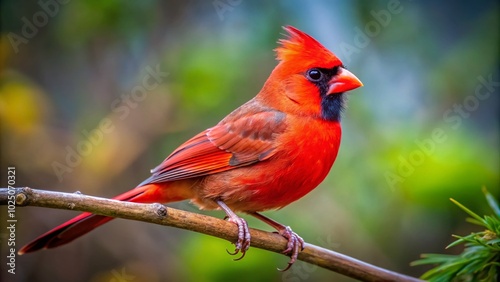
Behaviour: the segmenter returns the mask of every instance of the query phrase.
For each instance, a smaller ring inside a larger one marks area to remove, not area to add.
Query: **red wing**
[[[285,114],[277,111],[262,111],[249,116],[237,115],[232,121],[227,118],[217,125],[200,133],[183,144],[162,162],[159,166],[152,170],[153,175],[138,186],[155,183],[179,180],[203,176],[225,171],[268,159],[276,152],[275,141],[276,137],[286,129]],[[230,119],[236,115],[230,115]]]

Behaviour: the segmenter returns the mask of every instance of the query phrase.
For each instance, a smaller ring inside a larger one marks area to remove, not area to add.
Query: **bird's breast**
[[[329,172],[337,156],[340,145],[341,135],[341,128],[339,123],[315,120],[307,122],[291,133],[290,138],[286,140],[285,150],[276,156],[278,161],[283,160],[281,177],[276,180],[276,185],[268,192],[278,199],[277,204],[281,207],[299,199],[318,186],[325,178]]]
[[[250,165],[207,177],[204,181],[202,190],[204,194],[201,198],[221,198],[233,209],[237,211],[260,211],[281,208],[301,198],[315,188],[325,179],[335,160],[339,149],[341,134],[341,128],[339,123],[325,121],[309,120],[299,122],[292,120],[287,120],[289,124],[286,132],[276,139],[277,152],[270,159]]]

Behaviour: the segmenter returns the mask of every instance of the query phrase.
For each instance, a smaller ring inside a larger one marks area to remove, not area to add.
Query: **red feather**
[[[284,121],[285,114],[271,109],[261,109],[255,106],[256,102],[252,100],[228,116],[217,125],[202,132],[184,143],[169,156],[158,166],[152,170],[153,175],[140,184],[140,186],[148,184],[187,179],[209,175],[233,169],[269,159],[276,151],[275,139],[284,132],[286,125]]]

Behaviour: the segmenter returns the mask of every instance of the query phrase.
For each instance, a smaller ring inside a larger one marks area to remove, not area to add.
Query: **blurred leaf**
[[[22,80],[8,78],[4,78],[2,82],[0,82],[0,119],[9,129],[13,130],[16,134],[25,135],[32,133],[43,120],[47,110],[47,105],[40,90],[32,85]]]
[[[484,186],[483,188],[483,192],[485,195],[489,205],[494,212],[497,217],[500,217],[500,208],[496,200],[495,199]]]
[[[136,35],[140,35],[146,28],[152,24],[155,15],[153,12],[156,1],[147,0],[145,1],[127,1],[111,0],[105,1],[89,0],[77,1],[69,3],[63,11],[63,16],[60,21],[67,22],[71,22],[71,24],[61,24],[56,28],[60,29],[61,40],[66,43],[76,46],[80,44],[85,44],[90,40],[100,37],[103,39],[116,38],[131,38]],[[95,36],[98,34],[102,36]]]

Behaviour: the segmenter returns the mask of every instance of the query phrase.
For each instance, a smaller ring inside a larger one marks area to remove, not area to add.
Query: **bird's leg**
[[[284,237],[288,240],[287,247],[282,253],[289,254],[291,258],[289,262],[287,267],[283,269],[278,269],[281,271],[285,271],[289,269],[293,265],[297,259],[298,255],[304,248],[305,241],[301,237],[291,230],[292,229],[288,226],[283,225],[263,215],[256,212],[251,212],[249,214],[261,220],[276,229],[280,235]]]
[[[235,243],[235,251],[232,253],[228,251],[229,254],[234,255],[238,254],[241,250],[242,256],[234,260],[240,260],[245,256],[246,252],[249,248],[251,239],[249,230],[248,225],[244,219],[236,215],[224,202],[220,200],[216,200],[217,205],[224,210],[227,216],[228,221],[232,222],[236,224],[238,228],[238,238]]]

